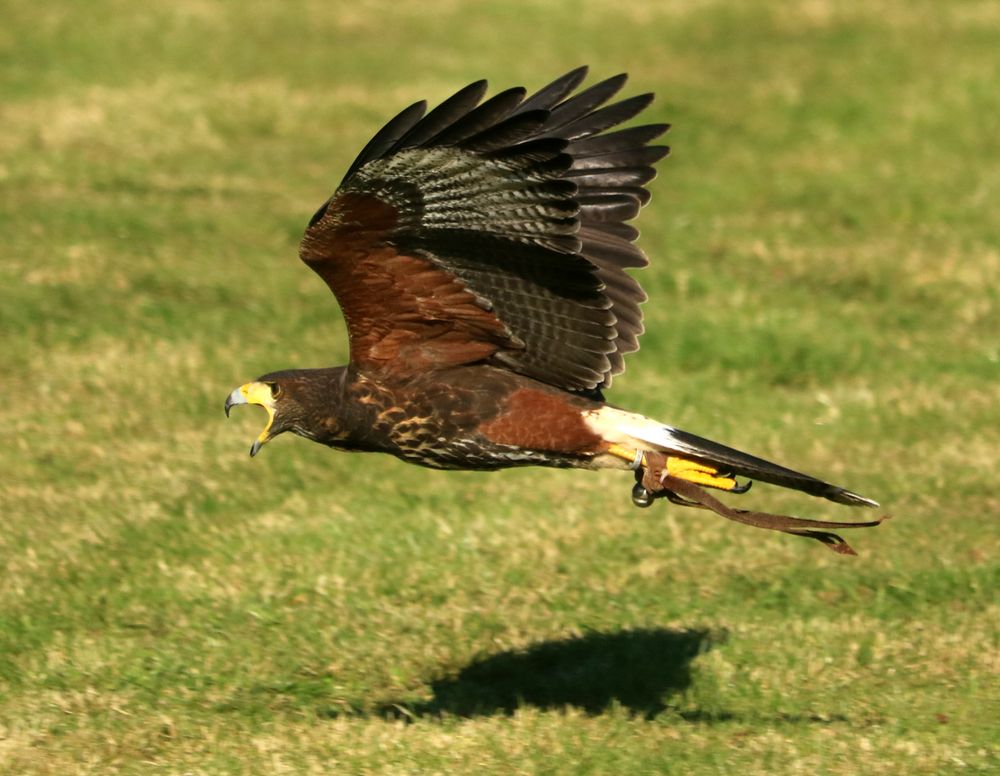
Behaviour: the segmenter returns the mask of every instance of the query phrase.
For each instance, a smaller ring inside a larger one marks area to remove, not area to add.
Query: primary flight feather
[[[825,529],[879,524],[822,522],[729,508],[703,491],[701,486],[739,493],[749,488],[735,477],[753,478],[851,505],[878,506],[875,502],[828,483],[606,404],[602,393],[624,369],[624,355],[637,349],[646,294],[625,269],[646,266],[647,258],[634,243],[639,233],[628,223],[649,200],[647,185],[669,148],[650,144],[670,128],[664,123],[615,129],[650,105],[651,93],[611,102],[627,80],[621,74],[577,92],[588,71],[578,67],[527,98],[524,88],[509,89],[485,100],[486,81],[474,82],[429,112],[422,101],[403,110],[374,136],[350,167],[339,188],[311,219],[300,246],[300,258],[326,282],[342,307],[350,338],[350,362],[344,367],[275,371],[233,390],[225,405],[257,404],[268,410],[269,422],[251,448],[252,456],[270,439],[286,430],[339,450],[387,453],[432,468],[488,470],[527,465],[636,470],[633,500],[642,507],[663,496],[683,505],[703,507],[741,522],[819,539],[838,552],[853,552],[841,538]]]

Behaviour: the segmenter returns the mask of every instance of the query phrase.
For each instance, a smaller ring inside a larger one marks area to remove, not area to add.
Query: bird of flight
[[[300,246],[300,258],[327,283],[342,308],[349,334],[350,356],[347,366],[271,372],[232,391],[224,405],[256,404],[268,411],[268,424],[250,448],[251,457],[271,438],[287,431],[339,450],[389,453],[409,462],[439,469],[491,470],[524,465],[635,471],[634,503],[645,507],[661,496],[679,504],[709,509],[738,522],[815,538],[842,554],[854,552],[831,528],[874,526],[880,522],[825,522],[731,508],[706,492],[704,487],[741,494],[750,487],[736,477],[756,479],[848,505],[876,507],[878,503],[847,490],[605,403],[604,392],[624,369],[623,357],[638,348],[645,292],[625,270],[648,264],[629,222],[650,199],[646,187],[668,147],[649,144],[669,129],[667,124],[651,124],[615,129],[650,105],[651,93],[609,103],[627,79],[619,74],[576,93],[588,70],[578,67],[529,97],[523,88],[510,88],[484,101],[486,81],[473,82],[428,113],[424,101],[410,106],[386,124],[362,150],[332,197],[313,215]]]

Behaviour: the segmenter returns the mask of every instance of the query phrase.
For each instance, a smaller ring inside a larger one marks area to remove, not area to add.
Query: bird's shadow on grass
[[[651,719],[667,708],[665,700],[691,686],[691,661],[725,639],[725,633],[702,630],[636,629],[614,633],[594,632],[578,637],[543,642],[522,650],[504,652],[475,660],[453,676],[431,681],[432,699],[415,704],[403,701],[383,701],[373,712],[380,716],[411,718],[448,715],[468,717],[512,714],[518,708],[528,706],[543,709],[577,708],[596,716],[616,704],[636,715]]]

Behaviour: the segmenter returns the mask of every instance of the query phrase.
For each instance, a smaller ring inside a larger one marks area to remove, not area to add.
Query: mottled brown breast
[[[525,465],[574,466],[600,452],[602,441],[586,424],[581,413],[597,404],[490,365],[473,365],[432,372],[412,380],[390,383],[359,375],[349,388],[352,405],[365,408],[359,416],[356,437],[362,449],[379,449],[414,463],[436,468],[488,470]]]

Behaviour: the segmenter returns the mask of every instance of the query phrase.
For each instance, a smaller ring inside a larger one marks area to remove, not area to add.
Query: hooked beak
[[[226,400],[225,405],[226,416],[229,417],[231,408],[237,405],[255,404],[264,408],[268,414],[268,420],[264,429],[253,443],[250,450],[250,457],[255,456],[261,448],[271,437],[270,431],[275,415],[275,406],[271,391],[271,387],[267,384],[262,382],[252,382],[243,385],[232,391]]]

